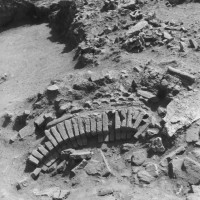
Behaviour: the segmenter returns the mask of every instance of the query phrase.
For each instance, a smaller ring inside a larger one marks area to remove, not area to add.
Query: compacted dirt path
[[[11,108],[14,102],[19,102],[45,88],[51,80],[56,80],[54,79],[60,78],[69,71],[73,69],[72,57],[73,59],[72,53],[63,53],[64,48],[64,44],[60,44],[56,42],[53,42],[50,40],[51,36],[49,27],[45,24],[38,25],[28,25],[16,28],[10,29],[1,33],[0,34],[0,42],[1,46],[0,51],[0,76],[6,73],[8,78],[7,81],[0,84],[0,95],[1,99],[0,104],[0,111],[5,108]]]

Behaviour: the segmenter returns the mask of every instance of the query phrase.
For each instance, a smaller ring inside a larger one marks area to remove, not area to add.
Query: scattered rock
[[[200,129],[200,125],[197,123],[195,123],[191,125],[186,131],[186,142],[190,143],[193,142],[197,142],[199,139]]]
[[[184,157],[184,162],[183,162],[185,169],[186,172],[190,177],[188,181],[189,182],[192,184],[198,184],[200,180],[200,164],[197,162],[188,157],[186,157],[185,159]]]
[[[38,189],[34,189],[33,191],[34,195],[44,197],[48,197],[53,199],[54,200],[63,200],[67,198],[69,196],[70,192],[69,190],[63,190],[58,187],[50,187],[52,188],[48,188],[40,191]]]
[[[71,171],[75,176],[81,169],[85,169],[83,168],[87,165],[88,161],[84,159],[85,160],[80,161],[82,162],[76,166],[76,167],[71,170]]]
[[[71,112],[72,114],[77,113],[83,111],[83,108],[80,106],[74,106],[71,110]]]
[[[47,89],[48,92],[57,93],[59,89],[59,88],[55,83],[54,85],[48,86]]]
[[[135,147],[135,145],[130,143],[126,143],[121,146],[121,151],[124,152],[130,151],[131,149]]]
[[[99,189],[97,193],[99,197],[100,196],[105,196],[110,195],[115,191],[111,188],[102,188],[100,189]]]
[[[157,111],[160,116],[160,117],[164,118],[165,117],[167,112],[165,108],[161,107],[159,107]]]
[[[148,171],[143,170],[141,172],[140,170],[137,174],[139,180],[146,183],[150,183],[155,180],[155,177],[154,177],[147,172]]]
[[[170,160],[169,165],[168,167],[169,171],[168,173],[171,178],[184,178],[186,177],[183,171],[182,170],[184,159],[185,158],[180,157],[182,158],[177,157],[175,158],[171,161]]]
[[[193,39],[190,39],[189,41],[191,48],[195,48],[193,49],[198,50],[199,46],[199,44],[197,43],[198,42]]]
[[[153,163],[148,163],[145,168],[145,169],[150,175],[154,177],[158,177],[159,175],[159,170],[160,172],[158,165]]]
[[[132,153],[131,161],[133,165],[134,165],[138,166],[143,164],[147,158],[147,151],[144,149],[140,149],[142,150],[138,150]]]
[[[69,102],[70,103],[66,103],[64,104],[59,107],[59,113],[61,114],[69,110],[70,109],[71,109],[72,104]]]
[[[103,169],[102,164],[98,161],[94,160],[90,160],[88,164],[86,165],[85,170],[88,175],[97,176],[102,175],[102,171]]]
[[[151,92],[140,90],[138,90],[137,93],[138,95],[143,97],[144,98],[153,102],[158,102],[158,98],[153,94]]]
[[[41,128],[43,125],[44,127],[45,121],[43,113],[42,115],[41,115],[36,119],[34,123],[36,127]]]
[[[131,27],[127,32],[127,36],[130,37],[131,37],[137,34],[141,31],[146,27],[148,26],[148,22],[144,20],[141,21],[136,24],[136,25]]]
[[[156,135],[158,135],[159,131],[159,129],[157,128],[148,128],[147,131],[147,136],[152,137]]]
[[[157,153],[161,153],[165,152],[165,147],[163,146],[162,139],[161,137],[156,137],[158,138],[155,138],[152,140],[151,147],[152,150]]]

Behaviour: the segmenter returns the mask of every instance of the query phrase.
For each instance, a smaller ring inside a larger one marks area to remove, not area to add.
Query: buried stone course
[[[98,143],[119,141],[121,140],[134,139],[132,138],[138,139],[142,134],[146,132],[150,124],[150,119],[149,115],[145,112],[141,110],[137,110],[130,107],[131,108],[123,108],[119,110],[112,110],[107,112],[97,113],[90,115],[83,116],[77,117],[72,118],[59,123],[47,130],[45,130],[45,140],[44,144],[39,145],[37,149],[33,150],[31,154],[28,159],[29,162],[36,166],[36,170],[32,173],[32,177],[35,178],[39,175],[40,171],[46,172],[61,156],[63,150],[68,149],[77,149],[83,147],[87,147],[88,141],[92,137],[97,139]]]

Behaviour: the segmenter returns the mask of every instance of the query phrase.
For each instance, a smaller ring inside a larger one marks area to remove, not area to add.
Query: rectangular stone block
[[[122,109],[120,112],[121,124],[121,139],[124,140],[127,138],[127,133],[126,135],[127,129],[127,110],[126,109]]]
[[[149,123],[147,123],[145,124],[141,126],[140,126],[138,130],[134,136],[134,138],[138,139],[140,135],[146,131],[149,125]]]
[[[74,135],[76,139],[79,146],[83,146],[83,144],[79,134],[79,130],[78,126],[77,119],[74,118],[70,121],[72,122],[72,126],[74,131]]]
[[[62,140],[61,136],[58,131],[57,131],[55,126],[51,128],[50,129],[50,130],[52,134],[55,138],[56,140],[59,144],[63,142],[63,138]]]
[[[41,168],[36,168],[31,174],[31,176],[34,180],[37,179],[41,171]]]
[[[36,150],[33,150],[32,153],[32,155],[40,161],[42,160],[44,156]]]
[[[144,117],[144,113],[142,112],[140,112],[136,119],[135,124],[134,122],[133,129],[136,130],[137,130],[137,129],[142,121],[143,117]]]
[[[133,135],[134,131],[133,133],[133,129],[132,116],[133,112],[132,108],[128,108],[127,113],[127,126],[126,124],[127,128],[127,139],[131,139]]]
[[[65,141],[69,138],[68,137],[63,121],[62,123],[60,123],[56,125],[59,133],[60,133],[61,136],[64,141]]]
[[[46,156],[50,153],[49,152],[43,145],[40,145],[38,148],[38,149],[41,153],[42,155]]]
[[[83,121],[83,119],[79,117],[80,118],[77,118],[78,121],[79,133],[82,140],[83,145],[86,146],[87,144],[87,138],[85,132]]]
[[[97,132],[96,127],[96,119],[94,118],[97,118],[93,116],[90,118],[91,130],[91,135],[93,136],[97,135],[97,133],[96,130]]]
[[[132,121],[135,122],[140,112],[138,111],[140,110],[134,110],[133,114],[132,115]]]
[[[28,159],[32,164],[37,165],[39,164],[39,160],[33,156],[31,154],[28,158]]]
[[[65,120],[65,127],[67,131],[68,137],[69,137],[72,144],[75,149],[76,147],[77,149],[78,145],[75,139],[73,132],[72,123],[71,125],[71,120]]]
[[[109,122],[107,113],[104,112],[102,115],[103,126],[104,140],[105,142],[109,142]]]
[[[53,145],[55,147],[59,146],[58,145],[58,143],[55,139],[51,134],[49,130],[45,130],[45,134],[46,136]]]
[[[47,173],[46,172],[48,169],[49,168],[45,165],[43,165],[42,168],[41,172],[42,171],[43,173]]]
[[[45,141],[45,145],[48,150],[51,151],[55,148],[54,147],[50,141],[46,142]]]
[[[46,165],[48,167],[50,167],[55,161],[56,163],[56,161],[59,157],[60,155],[56,152],[53,153],[47,157],[47,159],[43,162],[45,166]]]
[[[111,142],[115,141],[115,114],[113,113],[112,112],[109,118],[109,141]]]
[[[116,111],[115,114],[115,134],[116,140],[120,140],[121,139],[121,135],[120,130],[121,124],[120,117],[118,111]]]
[[[103,143],[104,139],[103,126],[102,119],[102,115],[98,115],[96,118],[96,122],[97,124],[96,125],[97,129],[98,141],[99,143]]]
[[[91,129],[90,118],[84,118],[84,124],[86,136],[90,137],[91,135]]]

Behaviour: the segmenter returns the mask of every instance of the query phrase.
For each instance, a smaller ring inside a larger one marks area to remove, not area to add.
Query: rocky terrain
[[[200,200],[200,71],[199,67],[200,61],[200,1],[174,0],[103,0],[0,0],[0,70],[0,167],[0,200],[62,200],[66,199],[73,200],[134,200],[158,199],[169,200]]]

